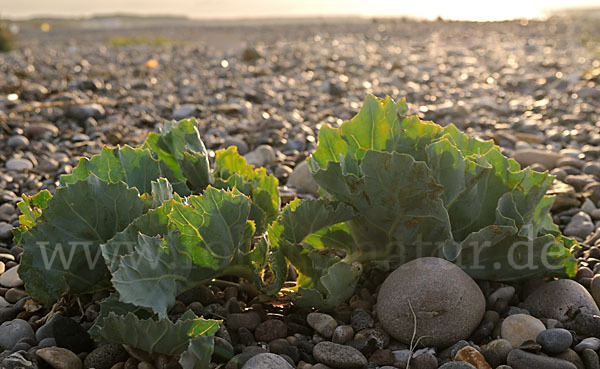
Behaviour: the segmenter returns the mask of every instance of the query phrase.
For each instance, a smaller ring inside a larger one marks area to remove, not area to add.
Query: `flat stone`
[[[34,168],[32,162],[26,159],[22,158],[12,158],[7,161],[5,165],[7,170],[22,171],[30,170]]]
[[[559,159],[563,158],[563,155],[550,151],[545,150],[531,149],[516,150],[513,156],[516,161],[523,167],[530,166],[536,163],[541,164],[549,170],[555,168],[557,163]]]
[[[598,351],[599,348],[600,350],[600,339],[599,339],[595,337],[589,337],[584,339],[575,346],[574,349],[577,352],[581,352],[585,350],[586,349],[591,349],[594,351]]]
[[[58,127],[51,123],[31,123],[24,128],[24,134],[31,138],[38,138],[47,136],[48,137],[54,137],[58,135],[59,131]]]
[[[30,143],[29,139],[27,139],[27,137],[20,135],[14,135],[16,136],[12,136],[8,139],[7,144],[10,147],[18,148],[21,147],[25,147],[29,145]]]
[[[363,354],[355,348],[330,342],[325,341],[317,344],[313,350],[313,356],[318,361],[333,368],[338,368],[342,369],[346,368],[350,369],[355,368],[361,368],[367,364],[367,360]]]
[[[82,362],[80,358],[74,353],[66,349],[58,347],[48,347],[36,350],[36,355],[43,359],[46,362],[56,369],[82,369]]]
[[[99,104],[86,104],[88,105],[72,106],[68,108],[67,113],[70,117],[80,120],[84,120],[90,117],[97,119],[105,115],[105,110],[103,106]]]
[[[328,314],[314,312],[307,315],[307,321],[308,325],[312,327],[318,333],[323,337],[327,338],[331,338],[335,329],[337,328],[338,324],[336,320]]]
[[[524,300],[523,307],[528,310],[535,316],[542,318],[548,318],[555,319],[563,323],[570,319],[577,312],[592,315],[600,315],[600,311],[593,298],[590,294],[581,284],[569,279],[562,279],[553,281],[547,283],[538,288]]]
[[[384,329],[393,337],[405,344],[410,344],[413,337],[413,311],[417,318],[416,337],[426,337],[420,341],[424,346],[445,347],[470,336],[480,323],[485,312],[485,297],[475,282],[463,271],[453,263],[437,258],[427,257],[417,259],[402,265],[392,273],[383,283],[379,292],[377,304],[377,315]],[[408,304],[409,299],[413,308]]]
[[[2,274],[0,276],[0,286],[8,288],[19,287],[23,286],[23,282],[20,278],[18,274],[18,266],[16,266],[7,270]]]
[[[546,329],[543,323],[538,319],[532,316],[524,314],[516,314],[507,317],[502,323],[501,328],[501,334],[502,338],[510,342],[513,348],[517,348],[524,342],[528,340],[535,341],[539,333]]]
[[[185,119],[186,118],[190,118],[194,117],[198,109],[198,105],[194,104],[184,104],[175,109],[172,114],[172,119],[179,120]]]
[[[568,330],[560,328],[553,329],[548,329],[543,331],[539,333],[535,341],[540,344],[545,352],[550,355],[555,355],[561,353],[565,351],[572,345],[573,341],[572,335]]]
[[[538,355],[521,350],[515,349],[508,355],[507,364],[514,369],[578,369],[575,365],[565,360],[544,356]]]

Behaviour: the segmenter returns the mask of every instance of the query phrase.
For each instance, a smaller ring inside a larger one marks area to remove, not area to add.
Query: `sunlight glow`
[[[20,18],[43,15],[81,16],[85,15],[122,13],[164,15],[186,15],[192,18],[212,19],[278,17],[337,16],[375,16],[390,17],[407,16],[431,19],[441,16],[446,19],[486,21],[522,18],[537,18],[546,16],[546,11],[577,7],[600,7],[600,0],[506,0],[498,2],[475,0],[432,0],[426,1],[382,0],[375,2],[360,0],[173,0],[167,2],[160,0],[106,0],[99,2],[84,2],[77,0],[23,0],[21,1],[4,1],[1,8],[2,16],[12,18]]]

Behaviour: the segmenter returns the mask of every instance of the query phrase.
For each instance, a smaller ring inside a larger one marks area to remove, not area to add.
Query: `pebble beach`
[[[15,51],[0,54],[0,368],[111,369],[180,369],[177,360],[163,355],[152,355],[126,346],[94,343],[87,332],[98,316],[101,293],[84,301],[64,302],[61,313],[43,320],[51,310],[30,300],[17,273],[23,248],[13,242],[12,229],[20,224],[17,204],[23,194],[32,195],[45,188],[54,193],[60,174],[69,174],[83,156],[98,154],[104,145],[138,145],[165,121],[194,117],[209,153],[234,145],[251,165],[264,167],[278,178],[283,202],[320,196],[305,160],[315,151],[320,126],[338,126],[358,113],[366,94],[407,100],[410,114],[442,125],[453,124],[476,138],[494,141],[506,155],[537,171],[548,171],[556,177],[550,193],[556,197],[551,213],[562,233],[577,240],[582,248],[577,251],[578,271],[574,279],[549,280],[533,279],[517,283],[474,281],[455,266],[455,278],[445,278],[436,259],[420,264],[408,263],[393,273],[424,312],[430,304],[444,306],[446,316],[458,318],[458,327],[440,327],[438,339],[414,346],[397,338],[413,331],[405,322],[382,324],[380,290],[387,275],[365,275],[349,302],[328,313],[260,302],[244,288],[211,285],[183,293],[170,313],[176,315],[188,310],[206,318],[226,318],[215,338],[216,349],[209,368],[242,369],[413,368],[600,369],[600,139],[600,13],[554,16],[546,20],[492,22],[424,21],[405,19],[332,18],[233,22],[165,19],[160,26],[154,18],[58,22],[46,33],[30,23],[22,24]],[[419,297],[420,278],[440,280],[438,302]],[[464,294],[469,309],[451,308],[454,290]],[[408,296],[393,293],[383,299],[386,305],[405,300]],[[457,334],[464,326],[473,327],[468,338]]]

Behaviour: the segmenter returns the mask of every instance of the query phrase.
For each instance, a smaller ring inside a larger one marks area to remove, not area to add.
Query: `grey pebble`
[[[293,367],[282,357],[278,355],[270,353],[261,353],[249,359],[244,365],[241,369],[293,369]]]
[[[4,322],[0,327],[0,348],[9,350],[13,348],[20,340],[25,339],[30,339],[34,340],[35,338],[34,332],[32,328],[29,323],[21,319],[13,319],[15,320]]]
[[[594,351],[598,351],[599,348],[600,350],[600,339],[599,339],[595,337],[589,337],[584,339],[575,346],[574,349],[577,352],[581,352],[585,350],[586,349],[591,349]]]
[[[539,333],[535,341],[540,344],[543,350],[548,354],[553,355],[561,353],[565,351],[570,347],[573,342],[573,338],[570,332],[565,329],[558,328],[554,329],[548,329]]]
[[[507,358],[507,364],[511,366],[514,369],[578,369],[575,365],[565,360],[544,356],[538,355],[517,349],[511,351]]]
[[[313,355],[316,360],[325,364],[333,368],[347,369],[356,368],[360,368],[367,364],[367,360],[361,352],[352,347],[324,341],[326,342],[321,342],[316,345],[313,350]]]

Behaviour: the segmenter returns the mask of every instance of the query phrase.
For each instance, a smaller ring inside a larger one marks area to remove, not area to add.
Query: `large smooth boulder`
[[[593,298],[589,292],[580,284],[570,279],[562,279],[549,282],[538,288],[525,299],[523,306],[526,309],[533,315],[539,318],[550,318],[565,322],[570,320],[579,312],[591,315],[600,315],[600,311]]]
[[[391,336],[406,344],[410,344],[413,337],[414,321],[413,310],[417,321],[415,338],[423,337],[419,342],[425,346],[445,347],[463,339],[467,339],[480,323],[485,312],[485,298],[477,284],[463,271],[453,263],[439,258],[428,257],[414,260],[401,266],[388,276],[382,285],[378,297],[377,314],[382,325]]]

